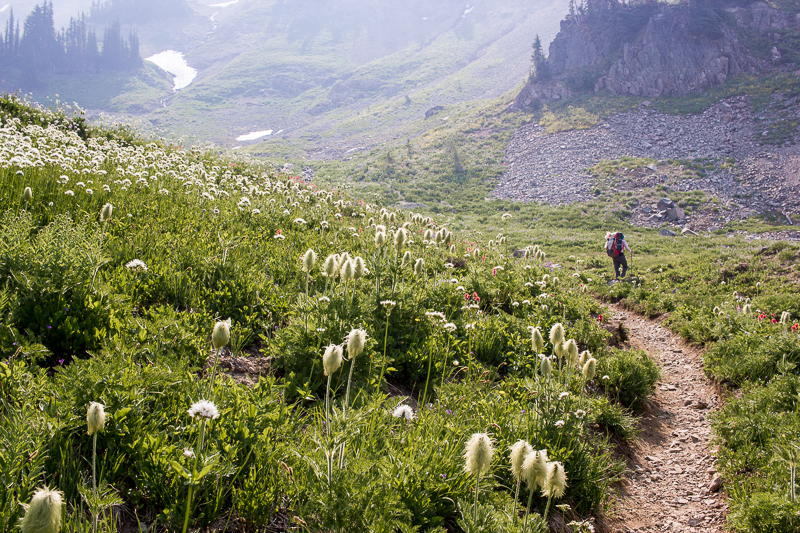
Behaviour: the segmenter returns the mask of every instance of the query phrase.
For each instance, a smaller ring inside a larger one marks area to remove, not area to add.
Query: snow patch
[[[0,8],[0,13],[4,12],[5,11],[10,8],[11,4],[6,4],[1,7]]]
[[[474,10],[475,6],[470,6],[468,3],[466,7],[466,8],[463,14],[462,13],[462,18],[463,18],[473,10]]]
[[[173,91],[177,91],[190,85],[197,75],[198,71],[194,68],[190,67],[184,58],[183,53],[172,50],[168,50],[154,55],[144,59],[153,63],[163,70],[174,76],[174,84]]]
[[[245,141],[253,141],[272,134],[274,130],[265,130],[261,131],[252,132],[238,137],[235,139],[240,142]]]
[[[215,4],[211,4],[210,7],[215,7],[224,8],[234,4],[238,3],[239,0],[231,0],[231,1],[220,3]]]

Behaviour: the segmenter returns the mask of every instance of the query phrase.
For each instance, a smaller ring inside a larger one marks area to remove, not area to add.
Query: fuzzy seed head
[[[302,261],[302,266],[303,270],[307,273],[311,271],[314,267],[317,259],[317,255],[314,250],[309,248],[303,256]]]
[[[412,260],[412,256],[411,251],[406,251],[403,256],[402,263],[403,266],[410,264]]]
[[[105,414],[104,407],[102,404],[95,402],[91,402],[88,407],[87,412],[87,432],[90,436],[103,430],[105,425]]]
[[[751,315],[752,313],[752,308],[750,304],[745,304],[745,305],[742,310],[743,314],[747,315]]]
[[[552,326],[550,332],[549,337],[551,344],[555,345],[563,343],[565,339],[565,331],[563,326],[561,323],[557,323]]]
[[[339,369],[342,363],[342,348],[338,345],[329,345],[325,350],[323,357],[323,365],[324,373],[326,377],[331,375]]]
[[[533,453],[533,448],[529,443],[523,440],[519,440],[511,446],[510,451],[511,470],[516,479],[522,479],[524,470],[523,465],[526,457],[531,453]]]
[[[465,463],[465,472],[475,476],[480,476],[489,471],[490,466],[494,450],[490,439],[487,434],[481,433],[474,433],[466,444],[464,453]]]
[[[365,275],[367,271],[364,259],[359,256],[354,259],[354,273],[355,279],[359,279]]]
[[[375,236],[375,243],[378,247],[382,247],[385,244],[386,240],[386,233],[382,232],[378,232]]]
[[[422,275],[424,267],[424,259],[420,258],[418,258],[415,263],[414,266],[414,271],[415,275],[419,276]]]
[[[549,377],[552,373],[552,364],[551,360],[546,356],[541,363],[541,373],[543,377]]]
[[[349,357],[352,360],[363,352],[367,335],[366,331],[362,329],[352,329],[348,335],[347,340],[347,349]]]
[[[524,479],[530,490],[534,490],[543,486],[546,480],[547,470],[546,472],[547,456],[547,450],[542,450],[536,451],[534,450],[526,455],[523,463],[522,472],[522,479]]]
[[[543,495],[556,498],[561,498],[564,494],[567,484],[565,472],[562,463],[558,462],[549,462],[547,465],[547,473],[546,480],[543,487],[542,486]]]
[[[595,378],[596,372],[597,361],[593,358],[589,358],[583,365],[582,370],[583,379],[588,382]]]
[[[340,272],[341,278],[345,283],[353,280],[355,276],[355,267],[354,263],[351,259],[347,259],[342,266]]]
[[[544,341],[539,328],[534,328],[532,331],[532,342],[534,350],[537,353],[542,352],[544,347]]]
[[[572,365],[576,365],[578,361],[578,347],[576,342],[573,338],[566,341],[563,347],[563,350],[567,359],[568,364]]]
[[[588,350],[584,350],[580,355],[578,359],[578,364],[582,369],[589,358],[591,358],[591,354]]]
[[[215,325],[212,332],[212,343],[215,349],[218,350],[227,345],[230,340],[230,334],[231,320],[230,318],[225,321],[218,321]]]
[[[430,229],[426,229],[423,235],[424,240],[430,241],[431,240],[432,240],[434,235],[432,230]]]
[[[32,199],[32,189],[29,187],[25,187],[23,194],[23,198],[25,202],[30,202]]]
[[[323,263],[323,274],[327,277],[332,278],[335,274],[337,270],[337,260],[335,254],[332,254],[327,257]]]
[[[35,492],[31,501],[26,507],[26,513],[21,522],[20,527],[22,533],[58,533],[61,527],[61,515],[63,503],[63,493],[55,490],[51,490],[47,487],[43,487]]]
[[[100,218],[100,222],[106,222],[111,220],[113,211],[113,205],[107,202],[102,208]]]
[[[407,230],[404,228],[399,228],[395,233],[394,238],[394,242],[395,246],[398,250],[402,248],[406,240],[407,236]]]

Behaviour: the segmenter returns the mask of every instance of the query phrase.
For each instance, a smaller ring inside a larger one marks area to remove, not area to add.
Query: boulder
[[[659,235],[663,236],[672,237],[677,236],[677,233],[665,228],[664,228],[659,231]]]
[[[658,202],[657,207],[660,210],[668,210],[666,209],[674,208],[675,206],[674,202],[667,198],[663,198]]]
[[[437,114],[445,108],[443,106],[437,105],[427,110],[425,114],[425,119],[427,119]]]
[[[678,207],[673,207],[666,210],[666,217],[668,221],[674,222],[685,218],[685,211]]]

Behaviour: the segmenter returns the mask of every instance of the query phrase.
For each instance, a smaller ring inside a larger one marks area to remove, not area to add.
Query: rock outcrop
[[[641,4],[602,11],[591,15],[572,15],[561,23],[561,30],[550,46],[547,67],[550,76],[546,81],[530,81],[516,98],[516,108],[527,108],[567,97],[574,92],[605,91],[613,95],[629,95],[652,97],[700,92],[724,83],[729,77],[743,73],[756,74],[765,62],[782,58],[780,41],[767,59],[759,57],[745,46],[743,37],[756,33],[771,39],[780,32],[797,30],[800,20],[764,3],[757,3],[745,8],[730,8],[722,11],[696,8],[687,5]]]

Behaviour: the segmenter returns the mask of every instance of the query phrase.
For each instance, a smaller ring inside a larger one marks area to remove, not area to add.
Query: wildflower
[[[505,221],[512,218],[512,215],[508,213],[506,213],[502,215],[501,218],[502,221]]]
[[[383,306],[387,308],[388,312],[396,306],[396,302],[395,302],[391,300],[384,300],[380,302]]]
[[[465,472],[479,477],[489,471],[490,465],[494,451],[490,439],[487,434],[481,433],[474,433],[466,444],[464,453],[465,463]]]
[[[295,224],[303,224],[303,225],[307,224],[307,223],[304,219],[300,218],[296,218],[293,222]]]
[[[93,190],[91,189],[87,189],[85,190],[86,194],[91,195],[93,195]]]
[[[192,450],[188,448],[184,448],[183,452],[183,456],[187,458],[191,459],[195,458],[195,454]]]
[[[200,400],[192,405],[187,412],[193,418],[202,418],[207,420],[219,418],[219,411],[213,402],[206,400]]]
[[[313,249],[309,248],[302,258],[302,268],[304,272],[309,273],[313,269],[317,259],[317,255]]]
[[[230,318],[225,321],[217,321],[212,332],[212,343],[215,349],[218,350],[227,345],[230,339],[230,334],[231,320]]]
[[[63,492],[52,490],[45,486],[35,492],[30,503],[26,507],[26,513],[21,522],[20,527],[22,533],[58,533],[61,527],[61,517],[63,502]]]
[[[563,427],[565,424],[564,420],[558,420],[555,424],[556,427]]]
[[[551,344],[556,345],[563,343],[565,338],[565,333],[563,325],[560,323],[556,323],[551,328],[549,337]]]
[[[403,266],[407,265],[405,264],[410,264],[412,259],[412,255],[410,251],[406,251],[403,256],[402,263]]]
[[[111,220],[113,211],[113,205],[107,202],[103,207],[101,211],[100,220],[102,222],[106,222]]]
[[[72,190],[68,190],[63,194],[70,196],[74,196],[74,192]]]
[[[526,457],[533,452],[532,446],[527,442],[523,440],[518,440],[515,444],[510,447],[511,470],[515,478],[522,479],[524,471],[523,466]]]
[[[129,270],[143,271],[147,271],[147,267],[145,263],[139,259],[135,259],[125,264],[125,267]]]
[[[519,302],[515,301],[511,303],[513,307],[518,307],[520,305]]]
[[[596,370],[597,361],[593,358],[589,358],[583,366],[582,371],[583,379],[588,382],[595,378]]]
[[[585,417],[586,413],[585,411],[581,410],[577,410],[575,413],[576,418],[581,419],[582,419]]]
[[[375,243],[378,247],[382,247],[385,243],[387,238],[385,233],[383,232],[377,232],[375,236]]]
[[[407,237],[407,230],[404,228],[399,228],[395,233],[394,238],[394,242],[395,246],[398,250],[403,247]]]
[[[563,350],[566,356],[568,364],[573,365],[577,364],[578,358],[578,349],[577,344],[574,339],[570,339],[565,342],[563,346]]]
[[[499,265],[494,267],[493,271],[504,271],[504,267]]]
[[[355,279],[359,279],[365,275],[369,272],[366,267],[364,259],[359,256],[354,259],[354,273]]]
[[[601,378],[603,381],[607,381],[610,380],[610,376],[606,375],[605,375]]]
[[[447,323],[443,325],[443,327],[444,329],[451,333],[455,332],[457,330],[457,326],[453,323]]]
[[[355,277],[355,270],[354,261],[350,260],[345,261],[341,268],[340,275],[342,280],[346,283],[353,280]]]
[[[797,332],[799,329],[800,331],[800,324],[798,323],[794,323],[796,324],[792,325],[791,330],[793,332]]]
[[[327,296],[323,296],[319,298],[318,301],[322,303],[328,303],[330,302],[330,298],[327,297]]]
[[[30,202],[32,199],[32,189],[29,187],[25,187],[24,191],[23,192],[23,200],[26,202]]]
[[[323,275],[330,278],[334,276],[336,272],[337,268],[337,260],[335,254],[330,254],[325,260],[322,267],[323,271]]]
[[[531,491],[535,490],[537,487],[542,488],[546,482],[547,470],[547,461],[548,459],[547,450],[542,450],[536,451],[534,450],[526,455],[522,467],[523,475],[528,486]]]
[[[347,340],[347,349],[350,359],[353,359],[363,352],[367,335],[366,331],[362,329],[352,329],[348,335]]]
[[[342,348],[338,345],[329,345],[325,350],[323,357],[323,367],[325,376],[330,376],[339,369],[342,363]]]
[[[541,367],[541,372],[542,376],[547,377],[551,376],[552,370],[552,363],[549,357],[542,358]]]
[[[409,405],[401,404],[396,407],[391,415],[396,418],[403,418],[407,420],[413,420],[415,416],[413,409]]]
[[[91,436],[103,430],[105,425],[105,414],[104,407],[102,404],[95,402],[91,402],[87,410],[87,434]]]
[[[423,273],[424,265],[424,259],[420,258],[418,258],[415,263],[414,266],[414,274],[418,276],[419,276]]]
[[[279,233],[278,233],[273,236],[274,239],[283,240],[285,239],[285,236]]]
[[[531,331],[531,335],[532,343],[534,350],[537,353],[542,351],[544,346],[544,341],[541,334],[539,328],[535,327],[528,327]]]
[[[550,497],[561,498],[564,494],[567,485],[565,472],[563,466],[560,462],[551,462],[547,464],[547,476],[543,487],[542,487],[544,495]]]
[[[569,396],[569,392],[565,392],[567,391],[560,393],[559,398],[559,400],[563,399]]]

